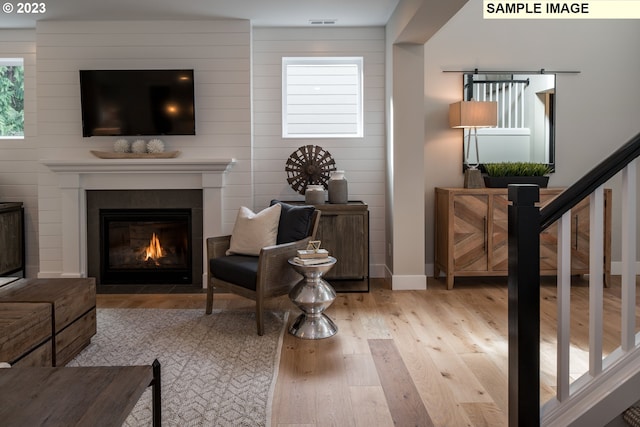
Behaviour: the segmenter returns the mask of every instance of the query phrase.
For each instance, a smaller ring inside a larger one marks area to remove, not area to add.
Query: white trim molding
[[[225,174],[237,160],[231,158],[218,159],[80,159],[72,160],[50,159],[39,161],[57,174],[61,194],[62,228],[63,243],[62,248],[62,271],[59,277],[87,277],[87,233],[86,190],[134,190],[157,189],[202,189],[203,205],[203,231],[205,236],[222,235],[222,223],[223,203],[222,190],[225,184]],[[206,263],[203,259],[203,283],[206,283]]]
[[[616,262],[611,262],[611,274],[614,275],[621,275],[622,273],[623,265],[621,261],[614,261]],[[636,275],[640,274],[640,262],[636,261],[635,266]]]
[[[392,275],[391,280],[392,290],[427,290],[427,279],[426,275]]]

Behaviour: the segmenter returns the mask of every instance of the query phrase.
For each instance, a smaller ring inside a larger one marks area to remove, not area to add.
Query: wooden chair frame
[[[207,266],[208,272],[206,310],[206,314],[212,314],[214,289],[226,290],[252,300],[256,301],[256,318],[258,335],[264,335],[264,319],[263,312],[264,304],[267,299],[287,294],[302,277],[288,264],[288,260],[296,255],[297,250],[306,248],[309,241],[314,239],[318,228],[321,211],[315,209],[312,219],[312,224],[309,236],[304,239],[295,242],[265,247],[261,249],[258,259],[256,291],[214,277],[211,270],[210,259],[225,256],[230,244],[230,235],[207,238]]]

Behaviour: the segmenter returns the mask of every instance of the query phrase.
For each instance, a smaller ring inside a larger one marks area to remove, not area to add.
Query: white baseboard
[[[426,290],[427,286],[426,275],[392,275],[391,280],[392,290]]]
[[[62,277],[62,273],[60,272],[43,272],[41,271],[37,273],[37,278],[46,279],[56,278],[60,278]]]
[[[620,275],[622,271],[622,262],[617,261],[619,262],[611,262],[611,274],[614,275]],[[640,274],[640,262],[636,262],[636,275]]]
[[[80,273],[63,273],[58,277],[65,278],[85,278],[86,276]]]
[[[611,275],[620,275],[622,270],[622,263],[618,261],[619,262],[611,262]],[[434,264],[426,264],[425,268],[426,274],[429,278],[434,276]],[[640,261],[636,263],[636,274],[640,276]],[[445,275],[441,273],[441,277]]]
[[[79,273],[74,273],[52,272],[42,272],[42,271],[37,273],[37,278],[47,279],[56,278],[85,278],[86,276]]]

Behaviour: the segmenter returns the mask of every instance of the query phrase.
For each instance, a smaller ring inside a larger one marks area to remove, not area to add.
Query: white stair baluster
[[[557,374],[557,399],[560,401],[566,400],[569,396],[570,386],[570,314],[571,268],[571,211],[564,214],[558,222],[558,243],[557,302]]]
[[[621,312],[621,346],[624,352],[633,350],[636,344],[635,322],[636,298],[636,227],[637,214],[636,209],[636,161],[632,161],[622,172],[622,180],[621,239],[622,265],[621,280],[621,299],[622,303]]]
[[[599,375],[602,371],[603,342],[602,338],[603,328],[603,251],[604,231],[604,205],[603,186],[599,186],[590,196],[590,246],[589,269],[589,372],[592,377]]]

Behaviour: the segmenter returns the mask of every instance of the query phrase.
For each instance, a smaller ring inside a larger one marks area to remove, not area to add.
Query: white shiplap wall
[[[125,69],[194,68],[196,106],[196,136],[180,136],[162,137],[168,150],[181,150],[181,157],[237,158],[237,162],[227,177],[224,192],[224,228],[230,233],[239,206],[253,204],[251,174],[251,93],[250,88],[251,28],[248,20],[204,20],[200,21],[124,21],[68,22],[40,21],[36,29],[38,62],[37,73],[38,126],[39,134],[37,139],[38,159],[63,158],[92,158],[89,150],[111,150],[115,137],[82,138],[78,70],[83,69]],[[40,277],[54,277],[61,272],[61,199],[56,176],[43,165],[37,164],[40,237]]]
[[[34,171],[36,167],[35,144],[37,133],[36,80],[36,36],[34,30],[0,30],[0,57],[15,58],[23,58],[24,62],[25,78],[24,82],[25,88],[24,98],[25,102],[25,138],[18,140],[0,139],[0,202],[22,202],[25,210],[26,248],[26,276],[34,276],[38,270],[38,219],[37,196],[37,180]]]
[[[385,238],[384,228],[385,202],[385,86],[385,31],[383,27],[368,27],[364,28],[253,28],[253,125],[254,159],[253,164],[255,200],[254,208],[259,210],[267,206],[271,199],[298,200],[304,198],[292,190],[286,181],[285,164],[288,157],[297,147],[309,144],[321,146],[330,152],[336,163],[337,169],[344,169],[349,186],[349,199],[361,200],[368,204],[370,212],[370,251],[371,273],[372,277],[383,277]],[[364,138],[328,139],[283,139],[281,135],[282,127],[281,62],[283,56],[364,56]]]

